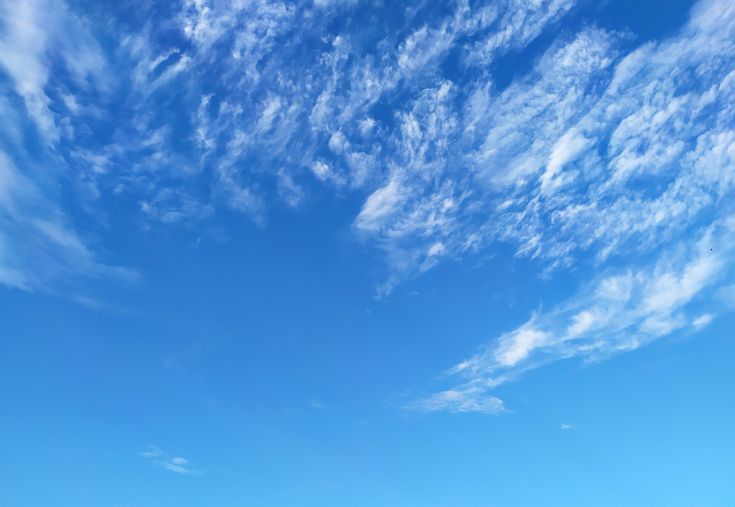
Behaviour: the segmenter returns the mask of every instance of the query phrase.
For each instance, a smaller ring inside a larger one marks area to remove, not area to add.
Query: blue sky
[[[20,0],[0,4],[0,503],[4,506],[460,506],[553,505],[730,506],[735,504],[735,397],[731,363],[735,357],[735,4],[727,0],[669,1],[516,0],[431,2],[210,0],[97,2]]]

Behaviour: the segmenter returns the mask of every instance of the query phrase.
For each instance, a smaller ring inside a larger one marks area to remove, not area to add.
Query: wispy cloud
[[[711,320],[712,314],[700,315],[700,304],[712,308],[711,298],[719,285],[732,277],[732,266],[729,260],[735,252],[735,222],[730,218],[705,228],[694,245],[667,252],[654,262],[648,265],[607,274],[590,283],[571,299],[548,312],[537,312],[523,325],[498,337],[477,354],[453,367],[448,373],[463,380],[451,390],[441,392],[409,405],[438,410],[445,409],[453,410],[451,404],[441,403],[448,392],[462,401],[462,407],[477,407],[476,411],[484,412],[483,403],[497,387],[514,379],[526,371],[557,360],[579,357],[587,361],[598,361],[620,352],[633,350],[672,332],[689,328],[699,329]]]
[[[103,89],[106,81],[104,77],[105,62],[98,44],[89,34],[78,17],[69,11],[64,3],[41,0],[30,0],[19,3],[4,3],[0,8],[0,18],[4,23],[4,29],[0,34],[0,66],[12,79],[14,91],[23,99],[25,107],[40,133],[48,143],[58,142],[60,136],[58,120],[50,108],[52,101],[46,89],[52,76],[50,70],[52,62],[62,66],[70,73],[74,86],[83,86],[90,78]],[[73,100],[73,95],[64,95],[67,101]]]
[[[369,6],[350,1],[306,3],[182,1],[171,18],[160,19],[161,12],[141,6],[149,22],[135,31],[120,23],[118,51],[106,54],[87,28],[95,21],[63,4],[34,0],[15,8],[5,5],[1,15],[7,27],[0,39],[0,64],[25,104],[25,112],[54,153],[74,162],[75,191],[90,212],[98,211],[105,198],[135,198],[147,226],[192,223],[210,218],[218,206],[243,213],[260,225],[266,224],[267,209],[277,200],[293,208],[302,205],[314,183],[372,194],[356,221],[357,230],[379,236],[395,232],[408,243],[426,227],[447,233],[464,192],[449,180],[439,186],[442,199],[430,195],[415,204],[420,170],[442,174],[449,135],[460,126],[452,104],[458,88],[434,70],[453,48],[460,48],[476,66],[480,52],[488,65],[493,57],[528,43],[571,8],[572,1],[543,2],[525,6],[509,0],[486,7],[459,0],[432,22],[417,22],[431,9],[427,6]],[[455,250],[436,237],[420,251],[378,238],[377,243],[386,252],[391,271],[378,292],[385,293],[416,269],[424,271]],[[362,39],[349,31],[333,32],[329,21],[357,9],[389,9],[381,15],[399,23],[383,30],[381,42],[362,46]],[[372,109],[387,94],[399,114],[396,127],[375,119]],[[66,68],[74,79],[66,80],[49,70],[53,66]],[[121,125],[109,107],[125,110],[129,121]],[[110,124],[96,136],[89,136],[90,125]],[[470,47],[460,40],[472,36],[481,41]],[[276,179],[275,192],[266,192],[271,179]],[[316,51],[301,52],[303,45],[312,45]],[[164,110],[156,106],[163,100],[170,105]]]
[[[490,213],[488,226],[459,234],[518,242],[518,253],[544,260],[552,270],[580,259],[580,252],[591,252],[597,271],[605,274],[584,284],[576,295],[550,311],[535,312],[526,323],[494,339],[483,351],[449,370],[466,381],[451,389],[482,399],[503,383],[547,362],[573,357],[595,360],[636,348],[679,329],[701,329],[713,319],[712,309],[723,308],[715,296],[732,278],[733,230],[732,213],[733,181],[730,169],[733,163],[732,80],[734,59],[721,54],[735,55],[730,37],[735,31],[735,10],[722,2],[708,1],[696,5],[689,23],[676,37],[656,45],[646,45],[619,59],[611,49],[611,37],[599,32],[589,33],[541,58],[537,75],[507,88],[516,116],[533,123],[533,133],[490,115],[490,128],[474,158],[489,184],[510,190]],[[498,164],[490,163],[502,152],[503,138],[522,148]],[[603,71],[596,79],[577,88],[572,82],[586,82],[584,67]],[[577,67],[558,86],[546,87],[565,74],[565,64]],[[530,98],[546,88],[547,107]],[[684,78],[688,68],[703,76],[695,82]],[[473,112],[472,135],[483,121]],[[499,106],[494,100],[488,111]],[[499,127],[504,135],[492,134]]]
[[[507,411],[502,400],[489,394],[484,389],[474,386],[466,385],[458,388],[438,392],[428,397],[408,403],[405,408],[421,412],[446,411],[453,413],[466,413],[475,412],[489,414],[499,414]]]
[[[590,25],[553,31],[575,7],[574,0],[472,2],[457,0],[440,10],[431,2],[383,3],[343,1],[300,2],[186,0],[173,4],[170,12],[141,5],[143,23],[105,18],[107,37],[101,44],[90,28],[100,20],[77,4],[34,0],[0,7],[4,30],[0,34],[0,241],[0,283],[24,290],[45,290],[80,279],[134,281],[136,273],[104,260],[86,223],[105,224],[105,205],[115,200],[137,203],[137,221],[149,229],[179,225],[192,227],[217,218],[219,209],[241,214],[263,227],[273,206],[299,209],[324,190],[362,202],[351,223],[355,238],[372,246],[385,267],[375,289],[377,297],[388,297],[397,285],[447,260],[467,258],[505,243],[548,276],[573,265],[595,276],[582,280],[575,296],[538,311],[453,370],[457,384],[410,405],[419,410],[501,412],[505,406],[491,391],[530,368],[569,356],[592,360],[635,348],[679,329],[702,329],[724,308],[731,285],[731,225],[735,188],[735,6],[725,0],[699,0],[685,25],[667,39],[635,46],[632,37]],[[493,79],[498,59],[528,58],[533,60],[505,85]],[[365,33],[343,19],[374,16],[387,21]],[[77,216],[60,206],[62,192],[78,202]]]
[[[201,470],[194,469],[188,459],[180,456],[175,456],[168,453],[155,446],[150,446],[147,450],[141,452],[140,455],[149,460],[154,464],[164,469],[178,474],[191,475],[199,475],[203,473]]]
[[[89,280],[100,279],[133,282],[139,277],[135,271],[103,263],[76,227],[71,217],[62,210],[58,188],[66,175],[65,161],[58,151],[71,126],[60,111],[74,114],[82,108],[74,94],[80,90],[89,90],[92,83],[102,94],[109,84],[105,74],[105,61],[98,43],[89,33],[80,18],[68,10],[63,3],[32,0],[15,4],[4,3],[0,8],[3,29],[0,33],[0,69],[9,79],[10,89],[1,89],[5,97],[0,103],[3,120],[2,130],[10,134],[0,138],[0,284],[30,291],[40,290],[50,292],[67,291],[76,279]],[[25,148],[29,143],[38,147],[28,153]],[[63,72],[51,73],[52,67]],[[65,81],[59,78],[60,73],[66,75]],[[41,142],[34,139],[34,129]],[[92,300],[81,295],[86,302]]]
[[[22,173],[0,149],[0,283],[12,287],[32,291],[40,290],[54,292],[75,278],[116,280],[125,283],[135,283],[140,276],[133,270],[102,263],[74,229],[69,220],[49,197],[46,190]]]

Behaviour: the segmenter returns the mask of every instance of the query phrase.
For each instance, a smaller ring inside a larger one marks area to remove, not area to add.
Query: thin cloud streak
[[[168,453],[155,446],[151,446],[146,450],[139,454],[150,461],[157,466],[174,473],[185,475],[200,475],[204,472],[192,468],[191,464],[188,459],[180,456],[175,456]]]

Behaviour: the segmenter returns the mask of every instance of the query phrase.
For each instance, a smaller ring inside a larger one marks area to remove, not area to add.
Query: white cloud
[[[51,112],[49,108],[50,100],[44,91],[48,76],[48,64],[44,59],[48,35],[44,29],[41,18],[45,11],[44,6],[39,2],[28,1],[13,5],[6,3],[1,7],[2,17],[6,24],[0,43],[0,64],[13,79],[16,91],[23,99],[30,115],[35,121],[40,132],[52,141],[58,140],[58,132]]]
[[[557,21],[575,5],[576,0],[537,0],[528,2],[524,1],[513,1],[507,2],[506,8],[498,21],[499,29],[491,33],[476,43],[470,55],[470,59],[475,62],[484,62],[489,60],[497,53],[510,48],[515,48],[524,46],[540,35],[546,26]]]
[[[500,366],[509,367],[514,366],[529,356],[536,349],[544,346],[548,338],[547,333],[534,327],[533,319],[520,328],[499,338],[499,345],[494,354],[495,360]]]
[[[337,131],[331,135],[328,145],[331,150],[336,154],[340,154],[349,148],[349,142],[342,131]]]
[[[316,7],[323,8],[341,4],[344,3],[354,3],[356,0],[314,0],[314,4]]]
[[[454,413],[461,413],[476,412],[490,414],[497,414],[506,412],[503,401],[497,398],[486,394],[470,387],[458,390],[448,390],[436,393],[431,396],[411,403],[406,406],[407,409],[425,412],[440,411],[446,411]]]
[[[178,474],[189,475],[200,475],[202,472],[193,468],[192,467],[188,459],[180,456],[175,456],[168,453],[155,446],[150,446],[147,450],[141,452],[140,455],[146,458],[156,465],[164,469]]]
[[[60,204],[56,188],[68,179],[91,217],[97,209],[87,202],[127,197],[138,203],[145,226],[192,223],[213,218],[219,205],[241,212],[262,226],[272,197],[292,208],[308,201],[309,185],[326,183],[340,195],[350,191],[363,201],[352,227],[360,238],[374,245],[387,266],[377,294],[385,296],[398,284],[446,259],[459,258],[507,243],[549,275],[570,265],[602,275],[584,282],[576,295],[497,338],[484,351],[452,370],[470,380],[418,404],[427,409],[498,412],[498,402],[487,390],[531,367],[564,357],[597,358],[636,347],[678,329],[706,326],[713,291],[726,301],[725,273],[732,267],[726,217],[732,215],[735,189],[735,8],[726,0],[702,0],[695,6],[690,21],[669,39],[645,44],[624,55],[626,35],[591,27],[565,31],[545,48],[530,68],[505,85],[494,82],[496,57],[518,58],[518,52],[564,17],[576,4],[571,0],[498,1],[485,5],[460,0],[439,17],[423,16],[433,7],[422,1],[397,18],[404,24],[366,36],[352,25],[341,33],[334,18],[348,16],[353,2],[307,2],[186,0],[176,16],[131,30],[106,19],[116,50],[107,56],[89,32],[84,18],[58,2],[34,0],[0,7],[5,28],[0,35],[0,69],[7,78],[0,101],[1,125],[0,157],[0,284],[31,290],[51,287],[54,280],[99,278],[134,279],[135,273],[103,263]],[[39,156],[26,154],[27,126],[36,126],[46,147]],[[187,41],[162,35],[153,26],[173,26]],[[460,72],[445,73],[443,66],[450,53]],[[113,99],[123,115],[107,110]]]
[[[140,206],[141,210],[148,219],[166,224],[171,224],[182,223],[186,225],[192,225],[208,218],[215,212],[211,205],[202,203],[195,200],[192,196],[177,190],[163,188],[150,201],[141,201]]]
[[[369,231],[375,231],[380,229],[384,225],[385,221],[391,214],[401,203],[404,197],[401,185],[397,178],[393,178],[384,186],[378,189],[371,194],[365,202],[356,220],[356,225],[359,229]]]
[[[728,280],[732,274],[727,262],[735,253],[735,220],[723,219],[701,231],[696,243],[679,245],[671,251],[664,251],[654,263],[632,268],[621,274],[606,274],[584,287],[574,296],[550,311],[535,314],[530,320],[516,329],[500,336],[479,353],[451,369],[450,373],[463,379],[456,387],[444,392],[463,393],[464,407],[472,406],[471,401],[488,397],[497,386],[515,378],[525,371],[555,360],[577,357],[590,361],[603,359],[613,354],[637,348],[685,327],[690,321],[695,328],[701,328],[711,321],[713,315],[696,313],[696,301],[714,292],[713,288]],[[428,409],[442,410],[447,408],[436,401],[436,394],[418,402]]]
[[[330,178],[332,174],[330,168],[325,162],[321,161],[316,161],[311,165],[311,169],[315,176],[320,180],[324,181]]]
[[[360,133],[364,136],[371,134],[377,123],[372,117],[368,117],[360,121],[359,126]]]
[[[560,138],[556,143],[548,159],[546,169],[541,178],[541,192],[546,193],[553,187],[557,186],[555,183],[559,181],[554,178],[566,164],[572,161],[582,153],[582,151],[590,145],[590,141],[583,136],[578,134],[573,128]]]
[[[28,114],[33,120],[39,132],[48,144],[58,143],[60,135],[57,117],[52,110],[52,98],[46,93],[50,79],[59,87],[58,80],[50,74],[51,64],[61,65],[68,71],[77,85],[85,86],[87,79],[93,79],[102,92],[107,84],[104,76],[105,64],[98,44],[88,33],[82,22],[68,10],[63,2],[51,2],[44,0],[28,0],[20,3],[3,3],[0,7],[0,17],[3,21],[3,29],[0,33],[0,70],[4,70],[12,80],[15,92],[23,99]],[[66,92],[61,95],[68,101],[74,96]]]
[[[281,98],[277,96],[271,95],[266,99],[261,116],[258,122],[258,130],[262,132],[266,132],[272,128],[275,119],[283,106]]]
[[[726,34],[735,32],[731,20],[694,15],[694,20],[672,39],[642,47],[619,60],[618,35],[595,29],[583,30],[571,41],[555,43],[528,75],[521,77],[497,95],[490,84],[478,78],[467,104],[440,110],[436,98],[429,108],[426,94],[413,101],[414,111],[403,115],[401,142],[396,150],[401,155],[401,179],[407,199],[382,218],[383,227],[374,229],[380,248],[390,253],[409,243],[407,234],[398,235],[391,225],[406,223],[416,215],[416,206],[431,199],[437,180],[453,183],[463,199],[449,228],[422,229],[416,221],[410,237],[419,252],[438,240],[447,246],[447,258],[490,246],[499,240],[517,245],[519,255],[540,259],[548,270],[561,269],[592,253],[599,265],[614,257],[620,263],[632,252],[639,256],[675,241],[686,229],[709,214],[721,214],[716,205],[727,200],[735,188],[729,167],[735,163],[732,122],[735,87],[730,87],[733,58],[723,57],[734,46]],[[415,259],[417,272],[426,266],[418,252],[405,251],[404,260]],[[427,144],[424,126],[443,124],[443,128]],[[473,178],[458,178],[458,168],[473,167]],[[726,19],[730,9],[720,9]],[[721,27],[715,31],[707,22]]]
[[[692,322],[692,326],[697,329],[701,329],[707,326],[714,319],[714,315],[709,313],[705,313],[695,318]]]
[[[278,173],[278,193],[282,200],[290,207],[295,208],[299,206],[304,198],[305,193],[303,188],[297,183],[290,173],[282,169]]]
[[[32,291],[45,291],[54,292],[61,285],[74,284],[75,278],[116,280],[125,283],[133,283],[139,278],[135,271],[102,263],[74,229],[69,220],[55,203],[55,196],[20,172],[7,155],[0,151],[0,283],[16,288]]]

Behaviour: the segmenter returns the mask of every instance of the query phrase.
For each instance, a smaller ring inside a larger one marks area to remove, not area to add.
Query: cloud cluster
[[[399,284],[448,259],[464,258],[506,243],[549,275],[574,265],[601,273],[581,284],[578,294],[493,340],[484,350],[452,370],[459,380],[456,386],[410,404],[424,410],[499,412],[505,407],[490,391],[526,369],[567,356],[593,359],[636,347],[678,329],[705,327],[716,315],[730,285],[735,149],[735,6],[724,0],[699,0],[685,25],[667,39],[635,45],[633,36],[586,24],[572,30],[556,30],[576,5],[573,0],[475,2],[456,0],[445,4],[344,1],[184,0],[159,10],[144,2],[134,15],[114,9],[103,23],[98,12],[41,0],[0,7],[0,113],[0,284],[28,290],[48,289],[78,278],[135,279],[134,272],[105,263],[79,223],[93,222],[103,228],[110,203],[131,203],[144,227],[193,227],[215,221],[222,212],[240,214],[265,227],[272,207],[301,208],[325,187],[338,198],[349,194],[363,200],[358,214],[349,218],[355,237],[373,246],[386,267],[375,293],[384,298]],[[496,65],[523,60],[506,85],[496,82]],[[62,209],[59,188],[74,198],[74,214]]]
[[[733,99],[735,8],[723,2],[710,1],[697,4],[690,20],[677,36],[657,44],[648,44],[618,58],[607,47],[613,39],[603,34],[583,33],[572,42],[544,56],[531,83],[509,86],[516,113],[533,130],[526,134],[517,124],[495,137],[498,114],[491,115],[492,128],[483,130],[486,141],[473,156],[491,190],[503,188],[502,199],[481,231],[479,241],[500,238],[519,244],[518,254],[536,257],[553,269],[589,258],[601,276],[584,284],[576,295],[549,311],[535,313],[525,324],[494,339],[480,352],[449,371],[463,380],[449,391],[469,405],[527,369],[571,356],[594,360],[637,347],[682,328],[701,329],[713,319],[712,312],[726,309],[717,295],[732,278],[735,145],[732,110]],[[422,402],[423,408],[456,410],[456,404],[439,391]],[[579,67],[564,79],[566,65]],[[559,77],[564,84],[544,93]],[[505,138],[516,152],[503,152]],[[505,157],[504,163],[493,166],[496,157]],[[603,72],[590,83],[590,73]]]
[[[484,67],[493,57],[528,43],[572,7],[573,1],[498,2],[485,6],[460,0],[441,13],[426,5],[375,5],[359,2],[302,2],[184,0],[164,10],[143,2],[135,14],[122,8],[101,19],[99,11],[43,0],[33,0],[17,5],[6,4],[1,9],[0,68],[3,74],[2,89],[4,174],[18,173],[47,203],[60,201],[48,188],[60,186],[73,193],[86,219],[105,227],[106,208],[112,200],[137,201],[141,223],[191,226],[211,219],[220,208],[243,213],[261,226],[267,222],[268,209],[280,203],[297,208],[307,201],[314,185],[330,185],[341,195],[350,190],[363,195],[389,183],[366,201],[366,207],[356,220],[356,229],[379,235],[387,230],[372,213],[388,218],[411,204],[394,202],[420,169],[441,175],[447,141],[458,124],[451,104],[431,105],[455,97],[457,88],[437,68],[458,47],[467,66]],[[425,269],[435,261],[392,248],[390,273],[380,292],[387,293],[412,268]],[[51,211],[57,230],[63,222],[65,230],[86,252],[88,271],[105,271],[74,225],[75,218]],[[6,284],[31,289],[55,283],[40,278],[35,285],[22,280],[38,270],[3,262]],[[18,233],[2,227],[4,259],[34,256],[19,252]],[[390,18],[390,25],[378,25],[375,30],[354,29],[354,19]],[[447,194],[446,211],[452,210],[452,183],[439,183],[436,190]],[[432,114],[431,132],[416,127],[426,114]],[[434,196],[429,196],[418,214],[432,214]],[[59,278],[75,279],[76,270],[58,268]],[[430,257],[439,258],[445,248],[436,241]],[[402,143],[410,144],[410,154],[396,158]],[[404,220],[406,237],[420,228]],[[397,115],[378,112],[386,102]],[[53,167],[47,174],[33,174],[40,167]],[[9,217],[28,235],[32,229]],[[431,216],[420,216],[427,226],[433,226]],[[15,189],[7,175],[6,192]]]
[[[500,336],[475,355],[452,368],[448,373],[464,380],[459,385],[409,405],[413,408],[432,410],[445,409],[456,412],[467,411],[466,407],[475,407],[475,411],[496,413],[503,410],[502,404],[488,406],[484,402],[497,387],[526,371],[552,361],[576,357],[589,361],[599,360],[619,352],[633,350],[676,330],[687,329],[697,330],[707,325],[714,317],[701,308],[725,310],[727,304],[708,301],[715,287],[732,276],[731,258],[735,252],[735,220],[728,218],[707,227],[694,244],[667,252],[651,264],[627,268],[608,273],[590,282],[573,297],[550,311],[536,313],[526,323]]]
[[[65,130],[69,128],[67,118],[55,111],[75,112],[79,106],[69,89],[89,90],[92,85],[105,89],[104,60],[99,45],[89,34],[80,18],[72,13],[62,4],[38,0],[14,4],[5,3],[0,8],[0,16],[4,22],[0,38],[0,70],[5,78],[0,83],[0,235],[0,284],[26,290],[60,291],[69,279],[111,279],[132,283],[138,276],[135,271],[102,262],[60,204],[58,169],[66,163],[58,149]],[[56,63],[55,75],[51,69],[51,61]],[[65,74],[63,82],[57,74]],[[29,135],[27,131],[36,132],[36,136]]]

